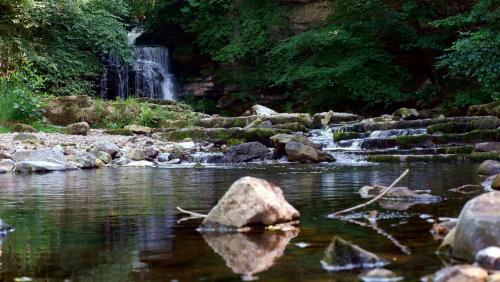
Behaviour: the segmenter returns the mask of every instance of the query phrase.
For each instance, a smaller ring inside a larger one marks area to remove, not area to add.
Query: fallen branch
[[[189,215],[189,217],[186,217],[179,220],[176,222],[179,223],[188,220],[202,218],[204,218],[208,216],[205,214],[198,213],[185,210],[179,207],[177,207],[177,210],[181,212]]]
[[[386,188],[378,195],[374,198],[367,202],[347,209],[339,211],[329,215],[328,217],[333,218],[338,217],[338,215],[352,211],[365,207],[378,200],[384,196],[391,189],[403,178],[408,174],[409,170],[410,169],[406,169],[390,186]]]

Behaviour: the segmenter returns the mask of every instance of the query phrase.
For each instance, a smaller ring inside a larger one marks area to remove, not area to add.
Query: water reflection
[[[281,256],[283,256],[284,251],[290,240],[298,235],[299,229],[287,231],[268,231],[260,233],[231,233],[227,234],[207,233],[203,234],[204,241],[218,254],[223,258],[226,264],[234,273],[242,275],[242,281],[250,281],[258,279],[253,275],[264,271],[272,267]]]

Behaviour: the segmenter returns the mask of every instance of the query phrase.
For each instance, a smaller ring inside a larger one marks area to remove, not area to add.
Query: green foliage
[[[100,60],[102,56],[112,51],[125,59],[129,58],[131,54],[127,43],[125,26],[123,20],[128,14],[127,6],[120,0],[116,1],[99,0],[79,1],[56,1],[46,0],[42,1],[0,1],[0,9],[2,13],[0,20],[0,51],[7,56],[0,57],[0,75],[7,70],[18,69],[28,61],[38,73],[44,73],[46,90],[51,93],[64,95],[71,94],[92,94],[95,90],[95,82],[101,71],[101,65]]]
[[[42,119],[43,111],[39,95],[37,95],[39,88],[43,87],[44,79],[31,72],[29,68],[25,68],[23,72],[16,71],[0,78],[0,122],[10,122],[17,121],[25,123],[31,123]]]
[[[204,113],[210,113],[208,114],[214,113],[217,111],[217,107],[216,103],[212,100],[208,99],[204,97],[198,97],[194,95],[188,95],[184,97],[183,96],[182,102],[183,102],[189,105],[194,111]]]
[[[437,21],[434,24],[439,27],[459,29],[460,34],[460,38],[453,43],[450,48],[446,49],[446,54],[440,57],[437,66],[440,68],[446,68],[451,76],[478,82],[480,86],[479,93],[486,92],[490,94],[493,99],[500,99],[500,15],[498,2],[491,0],[479,0],[472,8],[469,12],[449,17],[443,20]],[[464,98],[464,92],[459,92],[459,103],[465,99],[467,104],[477,103],[477,99],[473,100],[475,97]]]

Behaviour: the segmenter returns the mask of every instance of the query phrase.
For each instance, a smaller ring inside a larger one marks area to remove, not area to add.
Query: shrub
[[[44,79],[31,72],[27,71],[24,72],[16,71],[0,78],[0,122],[10,122],[17,121],[25,123],[32,123],[38,120],[41,120],[43,116],[43,110],[40,98],[37,94],[38,89],[43,86]]]

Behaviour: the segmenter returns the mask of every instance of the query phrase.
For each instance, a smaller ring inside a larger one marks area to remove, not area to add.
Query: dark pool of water
[[[413,164],[409,175],[401,184],[416,189],[429,189],[434,194],[446,197],[442,202],[428,205],[418,204],[401,211],[385,209],[377,205],[371,206],[387,218],[379,220],[377,225],[411,251],[411,255],[405,254],[388,239],[369,228],[350,223],[328,219],[326,214],[363,202],[357,192],[360,187],[368,183],[390,184],[407,166],[389,164],[385,165],[323,167],[287,165],[230,169],[219,168],[191,169],[187,168],[163,169],[109,168],[105,169],[36,175],[0,175],[0,217],[13,226],[16,230],[3,240],[1,248],[0,279],[8,281],[25,276],[38,280],[107,281],[240,281],[245,272],[251,272],[262,281],[357,281],[360,271],[328,272],[322,268],[320,262],[333,236],[340,236],[390,261],[388,268],[405,277],[405,281],[413,281],[442,267],[441,260],[434,254],[439,242],[434,241],[429,231],[432,224],[421,217],[422,212],[434,218],[445,216],[457,217],[462,205],[471,197],[445,191],[464,184],[478,183],[475,164]],[[273,181],[283,188],[286,197],[302,214],[299,234],[288,235],[273,233],[220,237],[202,236],[195,230],[200,220],[176,223],[183,216],[176,211],[175,206],[206,213],[223,194],[232,182],[245,175],[260,177]],[[306,243],[311,245],[302,249],[296,243]]]

